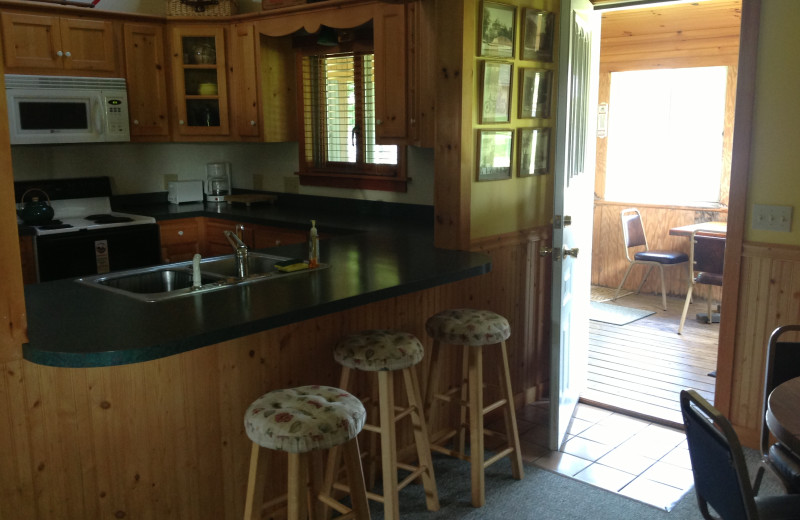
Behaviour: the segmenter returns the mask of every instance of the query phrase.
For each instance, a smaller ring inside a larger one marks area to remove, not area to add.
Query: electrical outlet
[[[169,182],[176,181],[178,181],[178,175],[176,174],[164,174],[163,177],[163,189],[168,191],[169,187]]]
[[[793,206],[762,205],[756,204],[753,209],[752,228],[755,230],[764,230],[786,232],[791,232],[792,214]]]

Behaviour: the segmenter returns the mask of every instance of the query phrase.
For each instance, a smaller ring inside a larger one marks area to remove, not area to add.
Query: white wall
[[[118,195],[165,191],[164,175],[177,175],[179,180],[205,180],[207,163],[224,161],[231,162],[232,183],[234,188],[253,189],[276,192],[289,192],[312,195],[428,205],[433,205],[433,149],[408,147],[408,174],[412,179],[406,193],[297,186],[298,152],[297,143],[217,143],[187,144],[116,143],[110,144],[11,146],[15,181],[60,178],[107,176],[111,177],[113,194]]]

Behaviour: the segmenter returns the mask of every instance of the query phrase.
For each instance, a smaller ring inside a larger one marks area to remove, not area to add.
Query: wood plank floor
[[[581,401],[674,426],[682,426],[679,402],[679,391],[686,388],[693,388],[713,404],[714,400],[715,379],[707,374],[716,370],[719,324],[708,324],[695,320],[696,313],[706,311],[706,302],[696,297],[689,310],[682,336],[677,331],[684,302],[683,298],[668,298],[667,311],[661,309],[661,295],[641,295],[631,294],[611,303],[622,306],[655,311],[653,315],[622,326],[593,321],[589,321],[589,358],[586,390],[581,395]]]

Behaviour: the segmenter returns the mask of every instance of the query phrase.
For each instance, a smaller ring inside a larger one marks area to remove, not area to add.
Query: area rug
[[[615,325],[625,325],[640,319],[654,314],[654,311],[643,310],[639,309],[625,307],[608,303],[590,301],[589,320],[607,323]]]
[[[592,285],[591,287],[590,298],[591,301],[600,302],[609,301],[613,299],[616,292],[616,288],[612,288]],[[620,298],[629,295],[633,293],[631,291],[621,290],[619,296]]]

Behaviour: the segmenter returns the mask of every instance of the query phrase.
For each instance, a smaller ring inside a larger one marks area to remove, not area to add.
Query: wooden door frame
[[[736,102],[731,173],[731,179],[724,275],[719,338],[715,395],[715,405],[725,416],[730,416],[736,333],[736,319],[738,315],[741,265],[744,238],[747,196],[750,171],[750,157],[753,127],[757,56],[761,6],[761,0],[742,0],[742,10]]]

